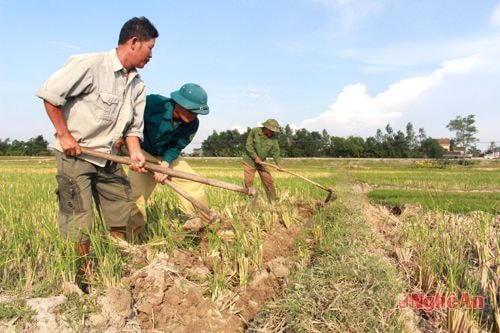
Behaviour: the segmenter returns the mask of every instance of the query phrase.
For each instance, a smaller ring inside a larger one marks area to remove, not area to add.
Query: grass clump
[[[26,305],[26,300],[15,299],[15,300],[0,303],[0,321],[9,321],[13,319],[17,321],[28,322],[33,318],[34,312],[30,307]]]
[[[368,194],[368,197],[378,204],[397,205],[408,203],[420,204],[424,209],[438,211],[445,211],[453,213],[466,213],[474,211],[481,211],[496,214],[500,212],[500,192],[474,192],[470,193],[462,192],[449,192],[431,191],[411,190],[389,189],[375,189]]]
[[[35,315],[35,311],[26,304],[26,300],[22,299],[16,299],[11,299],[0,302],[0,328],[5,329],[12,332],[17,331],[21,328],[33,322]]]

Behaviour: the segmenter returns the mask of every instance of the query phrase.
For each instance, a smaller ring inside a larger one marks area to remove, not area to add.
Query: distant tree
[[[235,157],[242,156],[244,149],[247,137],[250,129],[248,127],[247,130],[244,134],[238,132],[236,129],[223,131],[219,133],[214,130],[212,134],[207,137],[202,143],[201,148],[204,156],[227,157]]]
[[[431,158],[440,158],[442,157],[444,153],[444,149],[438,142],[438,141],[432,138],[428,138],[421,142],[420,150],[422,153],[424,157]]]
[[[366,146],[364,139],[360,137],[356,136],[349,136],[346,141],[347,155],[347,156],[352,157],[364,157]]]
[[[331,138],[329,134],[326,130],[324,128],[321,134],[320,147],[320,156],[328,156],[331,145]]]
[[[293,157],[299,157],[308,156],[306,151],[307,147],[311,148],[311,146],[309,142],[311,140],[309,131],[306,130],[308,129],[298,129],[294,134],[292,138],[292,144],[289,151],[290,155],[288,156]]]
[[[26,155],[26,145],[24,141],[19,140],[15,139],[11,143],[7,149],[6,155],[9,156],[22,156]]]
[[[493,140],[489,145],[486,151],[484,152],[487,154],[495,152],[495,151],[497,148],[497,146],[495,142]]]
[[[213,130],[212,134],[209,135],[202,143],[201,148],[204,156],[217,156],[215,155],[218,149],[218,142],[219,136],[216,130]]]
[[[317,131],[313,131],[308,134],[308,139],[305,144],[304,151],[305,149],[305,156],[308,157],[315,157],[322,156],[323,148],[322,135]]]
[[[392,150],[394,155],[390,157],[394,157],[401,158],[406,158],[410,156],[410,148],[406,139],[405,134],[401,131],[397,131],[393,138],[392,142],[393,148]]]
[[[387,124],[385,129],[386,131],[385,138],[387,139],[392,138],[394,132],[391,126],[389,125],[391,124]]]
[[[473,157],[480,157],[481,155],[481,150],[479,149],[475,146],[474,146],[470,148],[469,152],[472,156]]]
[[[382,156],[382,143],[378,141],[375,137],[368,137],[365,142],[365,157],[373,158]]]
[[[418,132],[417,139],[418,144],[420,144],[427,139],[427,136],[424,129],[423,128],[419,128]]]
[[[31,156],[47,155],[50,153],[47,149],[49,143],[44,139],[42,135],[38,135],[37,137],[29,139],[27,143],[26,144],[26,155]]]
[[[7,154],[7,152],[10,146],[10,138],[8,138],[4,140],[2,139],[0,139],[0,156],[8,155]]]
[[[394,144],[394,132],[390,124],[387,124],[385,128],[386,132],[383,136],[382,147],[382,157],[395,157]]]
[[[342,137],[332,136],[331,139],[331,156],[334,157],[348,157],[349,155],[349,150],[347,147],[346,139]]]
[[[365,157],[366,151],[366,144],[363,138],[355,136],[350,136],[346,138],[331,136],[331,143],[330,156],[335,157]]]
[[[408,122],[406,126],[406,135],[405,139],[408,146],[411,151],[413,151],[417,149],[418,147],[417,136],[414,129],[413,124],[410,122]]]
[[[0,139],[0,155],[9,156],[32,156],[49,155],[50,153],[47,148],[49,143],[44,139],[42,135],[36,136],[38,137],[31,138],[27,141],[17,140],[13,140],[11,143],[9,138],[4,140]]]
[[[279,136],[279,140],[280,152],[281,156],[286,157],[292,156],[290,154],[293,138],[294,133],[291,127],[287,124],[283,129],[281,134]]]
[[[377,129],[375,139],[379,144],[383,143],[385,139],[384,140],[384,136],[381,129]]]
[[[460,146],[464,148],[464,160],[466,154],[470,152],[470,151],[474,145],[478,140],[475,136],[477,129],[475,125],[475,116],[471,114],[464,118],[457,116],[453,121],[452,119],[446,127],[451,131],[455,132],[454,145]]]

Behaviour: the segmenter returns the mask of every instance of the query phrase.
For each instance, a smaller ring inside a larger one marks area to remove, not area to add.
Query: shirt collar
[[[112,49],[109,53],[111,62],[112,70],[115,72],[120,71],[126,74],[126,70],[123,66],[119,58],[118,59],[117,51],[116,49]],[[140,75],[134,67],[133,69],[129,70],[129,76],[130,80],[132,77]]]

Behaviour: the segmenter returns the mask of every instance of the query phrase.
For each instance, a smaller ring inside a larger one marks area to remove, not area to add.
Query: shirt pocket
[[[99,113],[98,117],[102,122],[109,123],[115,122],[117,118],[118,112],[119,98],[115,95],[110,93],[104,92],[100,92],[98,98],[97,104],[97,108]]]

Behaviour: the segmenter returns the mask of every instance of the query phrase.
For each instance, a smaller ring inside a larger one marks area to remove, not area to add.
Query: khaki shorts
[[[124,171],[120,164],[108,162],[104,168],[75,157],[67,156],[59,151],[55,151],[57,170],[56,178],[58,185],[56,192],[59,203],[59,225],[61,233],[66,237],[77,242],[83,242],[88,241],[88,234],[91,230],[94,218],[93,200],[98,212],[103,218],[108,227],[125,227],[129,225],[131,209],[133,205],[130,184]]]
[[[152,194],[157,184],[153,177],[152,173],[143,174],[131,171],[128,174],[132,189],[133,197],[135,204],[132,210],[131,225],[131,230],[138,232],[145,227],[147,220],[146,208],[148,200]],[[208,201],[205,192],[205,186],[197,182],[175,177],[170,180],[176,185],[189,194],[197,201],[202,204],[208,207]],[[171,170],[186,172],[193,174],[198,175],[185,160],[179,157],[170,164]],[[187,216],[196,215],[196,210],[190,202],[181,196],[178,196],[181,204],[180,208]],[[144,150],[141,150],[149,161],[161,160],[161,157],[152,155]]]

